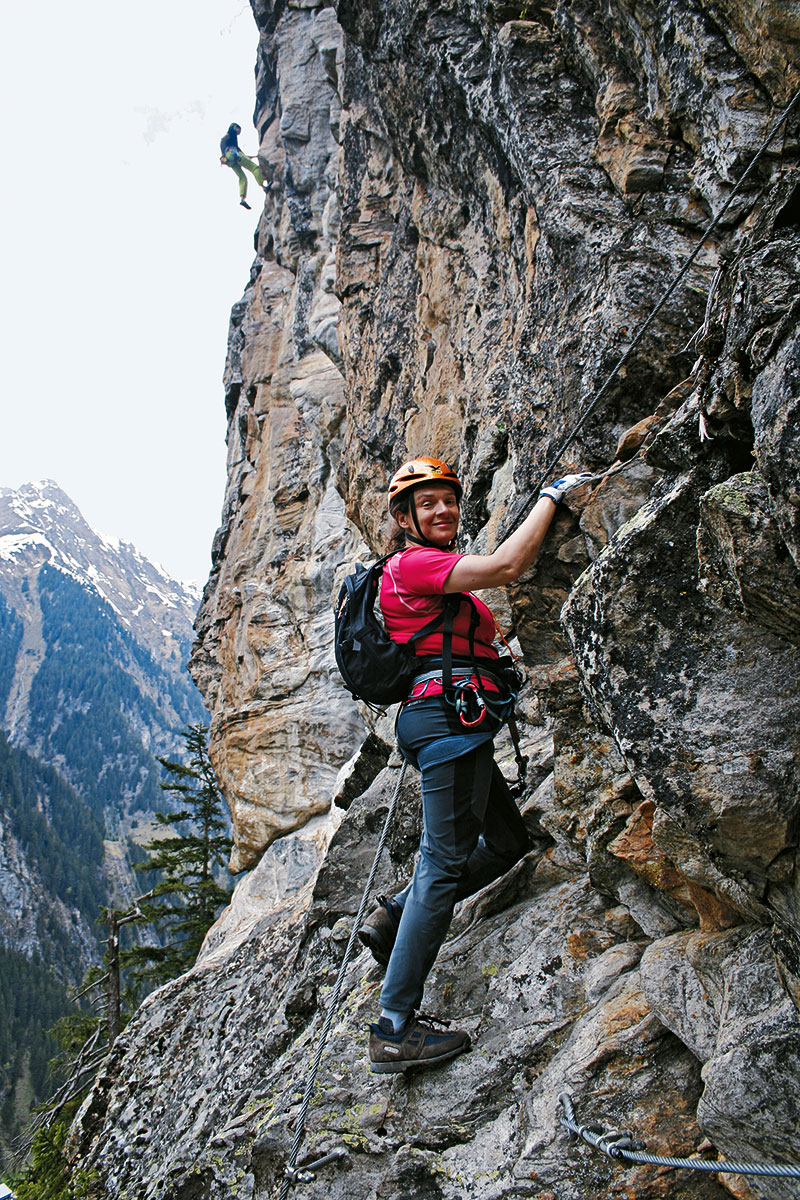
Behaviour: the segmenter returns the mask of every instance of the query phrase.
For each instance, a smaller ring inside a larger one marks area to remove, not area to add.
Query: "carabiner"
[[[487,715],[487,706],[476,684],[471,680],[465,680],[458,683],[455,689],[456,693],[455,706],[460,723],[466,728],[474,728],[481,724]],[[468,708],[473,698],[479,715],[471,721],[468,716]]]

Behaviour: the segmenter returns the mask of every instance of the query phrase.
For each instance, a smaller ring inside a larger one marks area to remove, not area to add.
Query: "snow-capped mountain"
[[[161,567],[144,557],[131,543],[104,537],[92,529],[71,499],[50,479],[24,485],[18,489],[0,488],[0,589],[8,594],[32,567],[47,562],[76,580],[81,586],[94,591],[109,604],[126,628],[160,661],[185,662],[184,649],[200,599],[200,585],[171,578]]]
[[[0,1109],[14,1094],[42,1096],[50,1047],[42,1031],[70,1009],[65,987],[79,984],[87,967],[101,958],[97,920],[101,905],[126,906],[139,887],[129,864],[142,856],[130,845],[151,835],[153,814],[170,806],[159,785],[163,773],[157,757],[183,758],[181,730],[208,717],[186,668],[199,589],[174,579],[128,544],[107,539],[92,529],[67,495],[50,480],[0,492],[0,974],[6,985],[0,1000],[0,1030],[14,1018],[19,1051],[0,1055]]]
[[[136,811],[151,813],[160,800],[158,755],[173,756],[180,748],[179,733],[188,723],[205,720],[205,711],[185,668],[192,637],[192,624],[200,590],[170,577],[128,543],[110,540],[93,531],[71,499],[53,482],[45,481],[0,491],[0,725],[12,740],[58,770],[107,824]]]

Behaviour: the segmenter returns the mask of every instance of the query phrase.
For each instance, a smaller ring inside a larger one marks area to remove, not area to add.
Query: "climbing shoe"
[[[240,201],[240,205],[247,209],[251,209],[250,205],[245,199],[241,199]]]
[[[374,1073],[398,1073],[417,1067],[430,1067],[448,1060],[470,1049],[470,1037],[465,1030],[450,1031],[445,1027],[450,1023],[436,1021],[422,1014],[412,1014],[402,1032],[395,1034],[392,1022],[382,1016],[377,1024],[371,1024],[369,1045],[370,1071]]]
[[[377,896],[378,906],[367,918],[358,931],[358,938],[370,951],[377,962],[385,967],[388,963],[396,938],[402,911],[387,896]]]

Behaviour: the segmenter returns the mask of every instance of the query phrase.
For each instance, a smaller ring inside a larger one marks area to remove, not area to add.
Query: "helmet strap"
[[[431,545],[424,537],[419,522],[415,504],[414,489],[410,489],[409,504],[409,512],[413,523],[419,537],[412,539],[419,544],[426,545]]]
[[[419,522],[416,510],[414,498],[414,491],[412,487],[409,497],[409,513],[419,536],[417,537],[406,531],[404,531],[406,539],[415,544],[428,548],[437,549],[442,549],[429,540],[424,538]],[[448,550],[455,544],[455,537],[448,548]]]

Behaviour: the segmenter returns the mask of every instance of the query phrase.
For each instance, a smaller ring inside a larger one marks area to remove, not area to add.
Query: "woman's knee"
[[[430,848],[422,848],[413,879],[413,889],[417,898],[428,896],[444,902],[452,893],[454,897],[457,886],[465,868],[468,856],[431,853]]]

